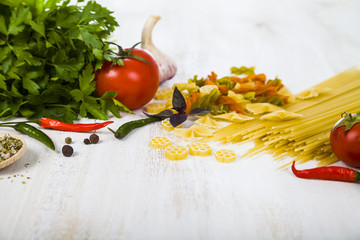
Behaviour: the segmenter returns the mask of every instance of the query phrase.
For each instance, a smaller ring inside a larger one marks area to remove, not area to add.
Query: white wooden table
[[[238,158],[234,163],[220,164],[212,157],[189,157],[185,160],[176,162],[166,160],[162,152],[151,148],[148,143],[151,136],[168,135],[175,143],[184,144],[183,140],[164,132],[158,123],[137,130],[123,140],[118,140],[106,129],[97,132],[102,140],[96,145],[85,145],[81,142],[90,134],[84,133],[69,133],[52,130],[44,130],[55,142],[57,150],[53,152],[35,140],[24,135],[29,149],[19,161],[0,171],[0,239],[343,239],[360,239],[359,216],[360,188],[358,184],[313,180],[297,179],[288,169],[278,170],[279,164],[266,154],[248,158]],[[149,15],[156,14],[162,17],[155,28],[153,39],[157,46],[174,58],[178,65],[178,72],[174,79],[165,83],[161,87],[171,86],[176,82],[185,82],[194,75],[205,76],[214,70],[220,77],[229,74],[231,66],[256,66],[256,71],[266,73],[271,79],[277,76],[295,93],[360,63],[360,2],[356,0],[298,0],[294,1],[274,0],[231,0],[215,1],[185,0],[179,1],[147,0],[116,1],[100,0],[101,4],[112,10],[120,25],[112,39],[123,46],[128,47],[139,41],[142,27]],[[74,157],[66,158],[59,152],[67,135],[73,138]],[[128,121],[144,116],[139,109],[135,115],[123,114],[123,118],[114,120],[113,129]],[[249,150],[248,146],[227,145],[240,155]],[[315,167],[315,163],[309,162],[306,167]],[[222,146],[214,144],[215,149]]]

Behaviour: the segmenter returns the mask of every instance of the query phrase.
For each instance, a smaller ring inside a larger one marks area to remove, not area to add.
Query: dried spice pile
[[[23,142],[22,144],[21,140],[14,138],[8,135],[4,135],[4,136],[0,138],[0,162],[4,161],[16,154],[21,148],[23,146]]]

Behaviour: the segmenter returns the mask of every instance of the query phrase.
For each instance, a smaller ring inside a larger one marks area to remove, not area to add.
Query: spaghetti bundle
[[[318,165],[327,165],[337,161],[337,158],[333,155],[329,141],[330,131],[343,112],[359,112],[360,108],[360,70],[354,69],[350,69],[322,82],[303,92],[308,92],[314,89],[321,89],[330,88],[331,91],[320,94],[316,97],[297,101],[284,107],[285,110],[293,113],[302,114],[301,118],[285,121],[278,121],[264,120],[259,118],[242,123],[233,123],[213,133],[215,135],[202,140],[241,143],[251,141],[255,142],[255,147],[249,150],[245,155],[251,156],[264,151],[271,153],[277,160],[288,156],[293,157],[295,161],[304,162],[310,160],[319,160]],[[298,95],[305,95],[301,93]]]

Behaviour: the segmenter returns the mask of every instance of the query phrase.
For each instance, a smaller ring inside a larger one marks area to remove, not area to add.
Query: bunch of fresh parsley
[[[70,5],[70,0],[2,0],[0,4],[0,118],[4,119],[14,116],[21,116],[31,119],[42,117],[54,118],[67,122],[73,122],[79,116],[106,120],[109,112],[120,118],[119,110],[127,111],[126,107],[114,99],[116,92],[107,92],[102,98],[95,95],[94,71],[102,66],[105,57],[103,53],[109,46],[104,40],[108,38],[118,24],[110,11],[94,1],[84,2],[80,0],[74,5]]]

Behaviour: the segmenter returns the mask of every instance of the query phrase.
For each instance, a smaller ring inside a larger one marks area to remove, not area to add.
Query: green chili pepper
[[[124,124],[119,127],[116,132],[109,128],[108,129],[112,132],[113,132],[115,137],[119,139],[121,139],[125,137],[129,132],[136,128],[141,127],[153,122],[160,121],[163,119],[159,117],[150,117],[148,118],[137,120],[131,121]]]
[[[14,128],[14,129],[25,134],[38,140],[43,143],[50,148],[50,149],[55,150],[55,147],[53,142],[45,133],[40,130],[36,128],[31,125],[21,122],[12,127]]]

